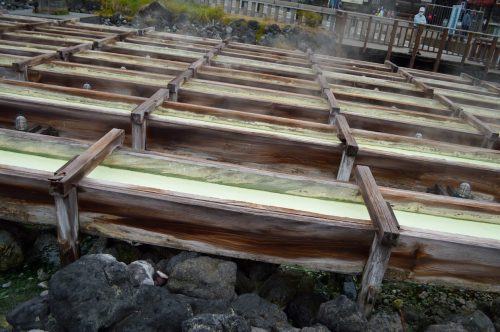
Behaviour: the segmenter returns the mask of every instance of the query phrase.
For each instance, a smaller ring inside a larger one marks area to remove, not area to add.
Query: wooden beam
[[[114,149],[122,144],[124,139],[124,130],[118,129],[113,129],[91,146],[83,153],[73,159],[56,172],[53,176],[49,178],[50,182],[50,190],[51,194],[56,193],[63,196],[67,196],[72,188],[76,186],[80,180],[84,178],[88,174],[104,160]]]
[[[347,121],[343,115],[338,114],[336,117],[336,121],[335,123],[337,130],[337,136],[342,143],[344,144],[344,148],[337,176],[337,181],[344,181],[348,182],[350,178],[355,160],[358,150],[358,146],[356,140],[351,134],[350,128]]]
[[[475,33],[469,31],[467,34],[467,40],[465,49],[463,55],[461,59],[461,66],[464,66],[466,60],[469,56],[469,54],[471,47],[473,37]]]
[[[390,206],[389,207],[382,196],[369,167],[360,165],[357,165],[355,171],[356,181],[369,213],[377,233],[379,243],[383,243],[388,245],[392,245],[396,244],[399,236],[399,225]]]
[[[384,200],[380,191],[371,173],[369,167],[358,165],[355,170],[356,180],[376,231],[372,243],[369,256],[364,269],[362,278],[361,289],[358,298],[358,303],[361,307],[365,316],[369,316],[375,304],[377,294],[379,293],[381,284],[390,259],[392,247],[396,245],[399,238],[399,225],[390,204]]]
[[[416,86],[424,91],[424,96],[428,98],[433,98],[434,94],[434,89],[430,87],[425,83],[420,80],[415,78],[414,80],[413,78],[413,82]]]
[[[59,58],[59,54],[58,52],[55,52],[51,53],[47,53],[32,57],[23,61],[15,62],[12,63],[12,66],[15,71],[20,72],[26,72],[27,68],[33,66],[53,60]]]
[[[132,149],[143,150],[146,148],[147,123],[147,119],[150,113],[154,111],[155,108],[163,103],[168,98],[169,94],[169,89],[160,89],[153,95],[135,108],[131,113],[132,137]]]
[[[471,125],[480,131],[484,135],[484,139],[482,143],[482,147],[487,148],[492,148],[495,143],[499,138],[499,133],[494,131],[485,123],[472,114],[463,110],[459,114],[460,118],[464,119],[466,121]]]
[[[336,115],[340,113],[340,108],[336,99],[333,93],[330,88],[323,90],[327,100],[329,104],[329,124],[335,124],[335,121]]]
[[[453,111],[453,115],[455,116],[459,116],[459,115],[463,110],[460,106],[456,104],[447,97],[440,94],[433,94],[433,98],[438,100],[443,104]]]
[[[363,53],[365,53],[367,49],[367,45],[368,41],[371,31],[371,27],[373,19],[373,16],[370,16],[368,20],[368,26],[366,31],[366,35],[364,40],[363,49]]]

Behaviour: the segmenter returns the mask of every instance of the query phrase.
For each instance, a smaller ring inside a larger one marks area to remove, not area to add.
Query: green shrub
[[[212,21],[220,21],[225,17],[223,6],[218,6],[212,7],[207,5],[203,5],[190,1],[168,0],[163,0],[163,4],[173,13],[176,20],[181,16],[186,16],[190,20],[198,22],[204,24],[206,24]]]
[[[302,18],[304,23],[308,26],[313,28],[317,27],[321,24],[322,20],[322,18],[321,14],[313,12],[301,10],[298,10],[297,14],[299,18]]]

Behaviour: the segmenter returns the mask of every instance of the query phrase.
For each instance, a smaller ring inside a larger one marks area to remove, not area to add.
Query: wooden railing
[[[320,26],[324,29],[334,32],[340,40],[339,45],[360,42],[360,46],[365,50],[373,44],[387,46],[387,60],[397,48],[407,48],[413,56],[409,63],[412,67],[418,52],[423,51],[437,54],[434,68],[436,72],[443,55],[456,56],[455,61],[459,61],[463,65],[467,60],[484,65],[486,70],[499,68],[500,60],[500,52],[497,36],[456,29],[451,34],[447,27],[428,25],[415,26],[412,21],[380,17],[359,13],[342,11],[329,8],[302,4],[288,1],[266,0],[199,0],[200,3],[215,6],[222,6],[225,12],[253,17],[269,17],[280,23],[300,24],[302,15],[298,15],[298,11],[309,11],[321,15],[321,21]],[[421,30],[419,35],[419,26]]]

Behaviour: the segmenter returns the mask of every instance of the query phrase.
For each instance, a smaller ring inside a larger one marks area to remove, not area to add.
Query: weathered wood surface
[[[172,192],[152,191],[142,188],[130,188],[118,185],[102,184],[94,180],[83,180],[79,197],[81,230],[88,233],[183,249],[242,258],[256,259],[274,263],[300,264],[304,266],[347,273],[357,273],[361,272],[371,241],[373,229],[368,224],[313,218],[308,216],[292,215],[283,211],[275,212],[258,207],[239,204],[233,205],[223,202],[200,200],[196,198],[180,196]],[[402,230],[398,245],[394,250],[389,263],[390,269],[417,281],[433,282],[478,288],[485,290],[498,291],[500,264],[497,244],[454,236],[426,234],[415,230]],[[45,189],[47,172],[28,172],[0,166],[0,215],[3,219],[53,225],[54,219],[52,204]],[[24,191],[30,187],[29,196]],[[129,206],[126,212],[121,206]],[[279,236],[272,235],[279,231]]]

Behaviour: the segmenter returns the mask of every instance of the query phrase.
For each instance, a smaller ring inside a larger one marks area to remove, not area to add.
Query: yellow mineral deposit
[[[93,179],[117,182],[133,186],[140,186],[173,191],[187,194],[238,202],[238,201],[293,210],[313,213],[343,218],[351,218],[365,220],[366,223],[370,223],[368,213],[364,205],[302,197],[210,183],[154,174],[150,174],[99,166],[88,176]],[[454,219],[408,212],[396,211],[396,216],[403,230],[407,227],[426,232],[442,232],[491,239],[500,241],[500,224],[475,222],[468,220]],[[3,165],[20,167],[49,172],[59,169],[65,162],[65,160],[55,159],[9,151],[0,150],[0,160]]]
[[[170,80],[174,79],[174,76],[133,72],[124,70],[120,71],[106,68],[107,67],[95,67],[79,65],[69,65],[65,63],[61,64],[53,62],[55,63],[43,64],[33,67],[33,70],[37,70],[43,72],[52,72],[60,74],[85,76],[94,78],[111,79],[132,83],[136,83],[161,87],[167,86]]]
[[[320,109],[327,109],[328,105],[325,99],[317,97],[311,97],[303,95],[295,94],[276,93],[275,91],[232,85],[197,79],[192,79],[182,85],[182,90],[188,90],[221,96],[245,98],[260,101],[265,101],[279,103],[288,105],[306,107]]]
[[[257,68],[266,69],[272,69],[290,72],[293,73],[297,73],[314,75],[314,71],[311,69],[303,67],[287,65],[283,64],[272,63],[263,61],[247,59],[243,59],[234,57],[218,55],[213,58],[212,62],[221,64],[236,65],[242,65],[249,66]]]

